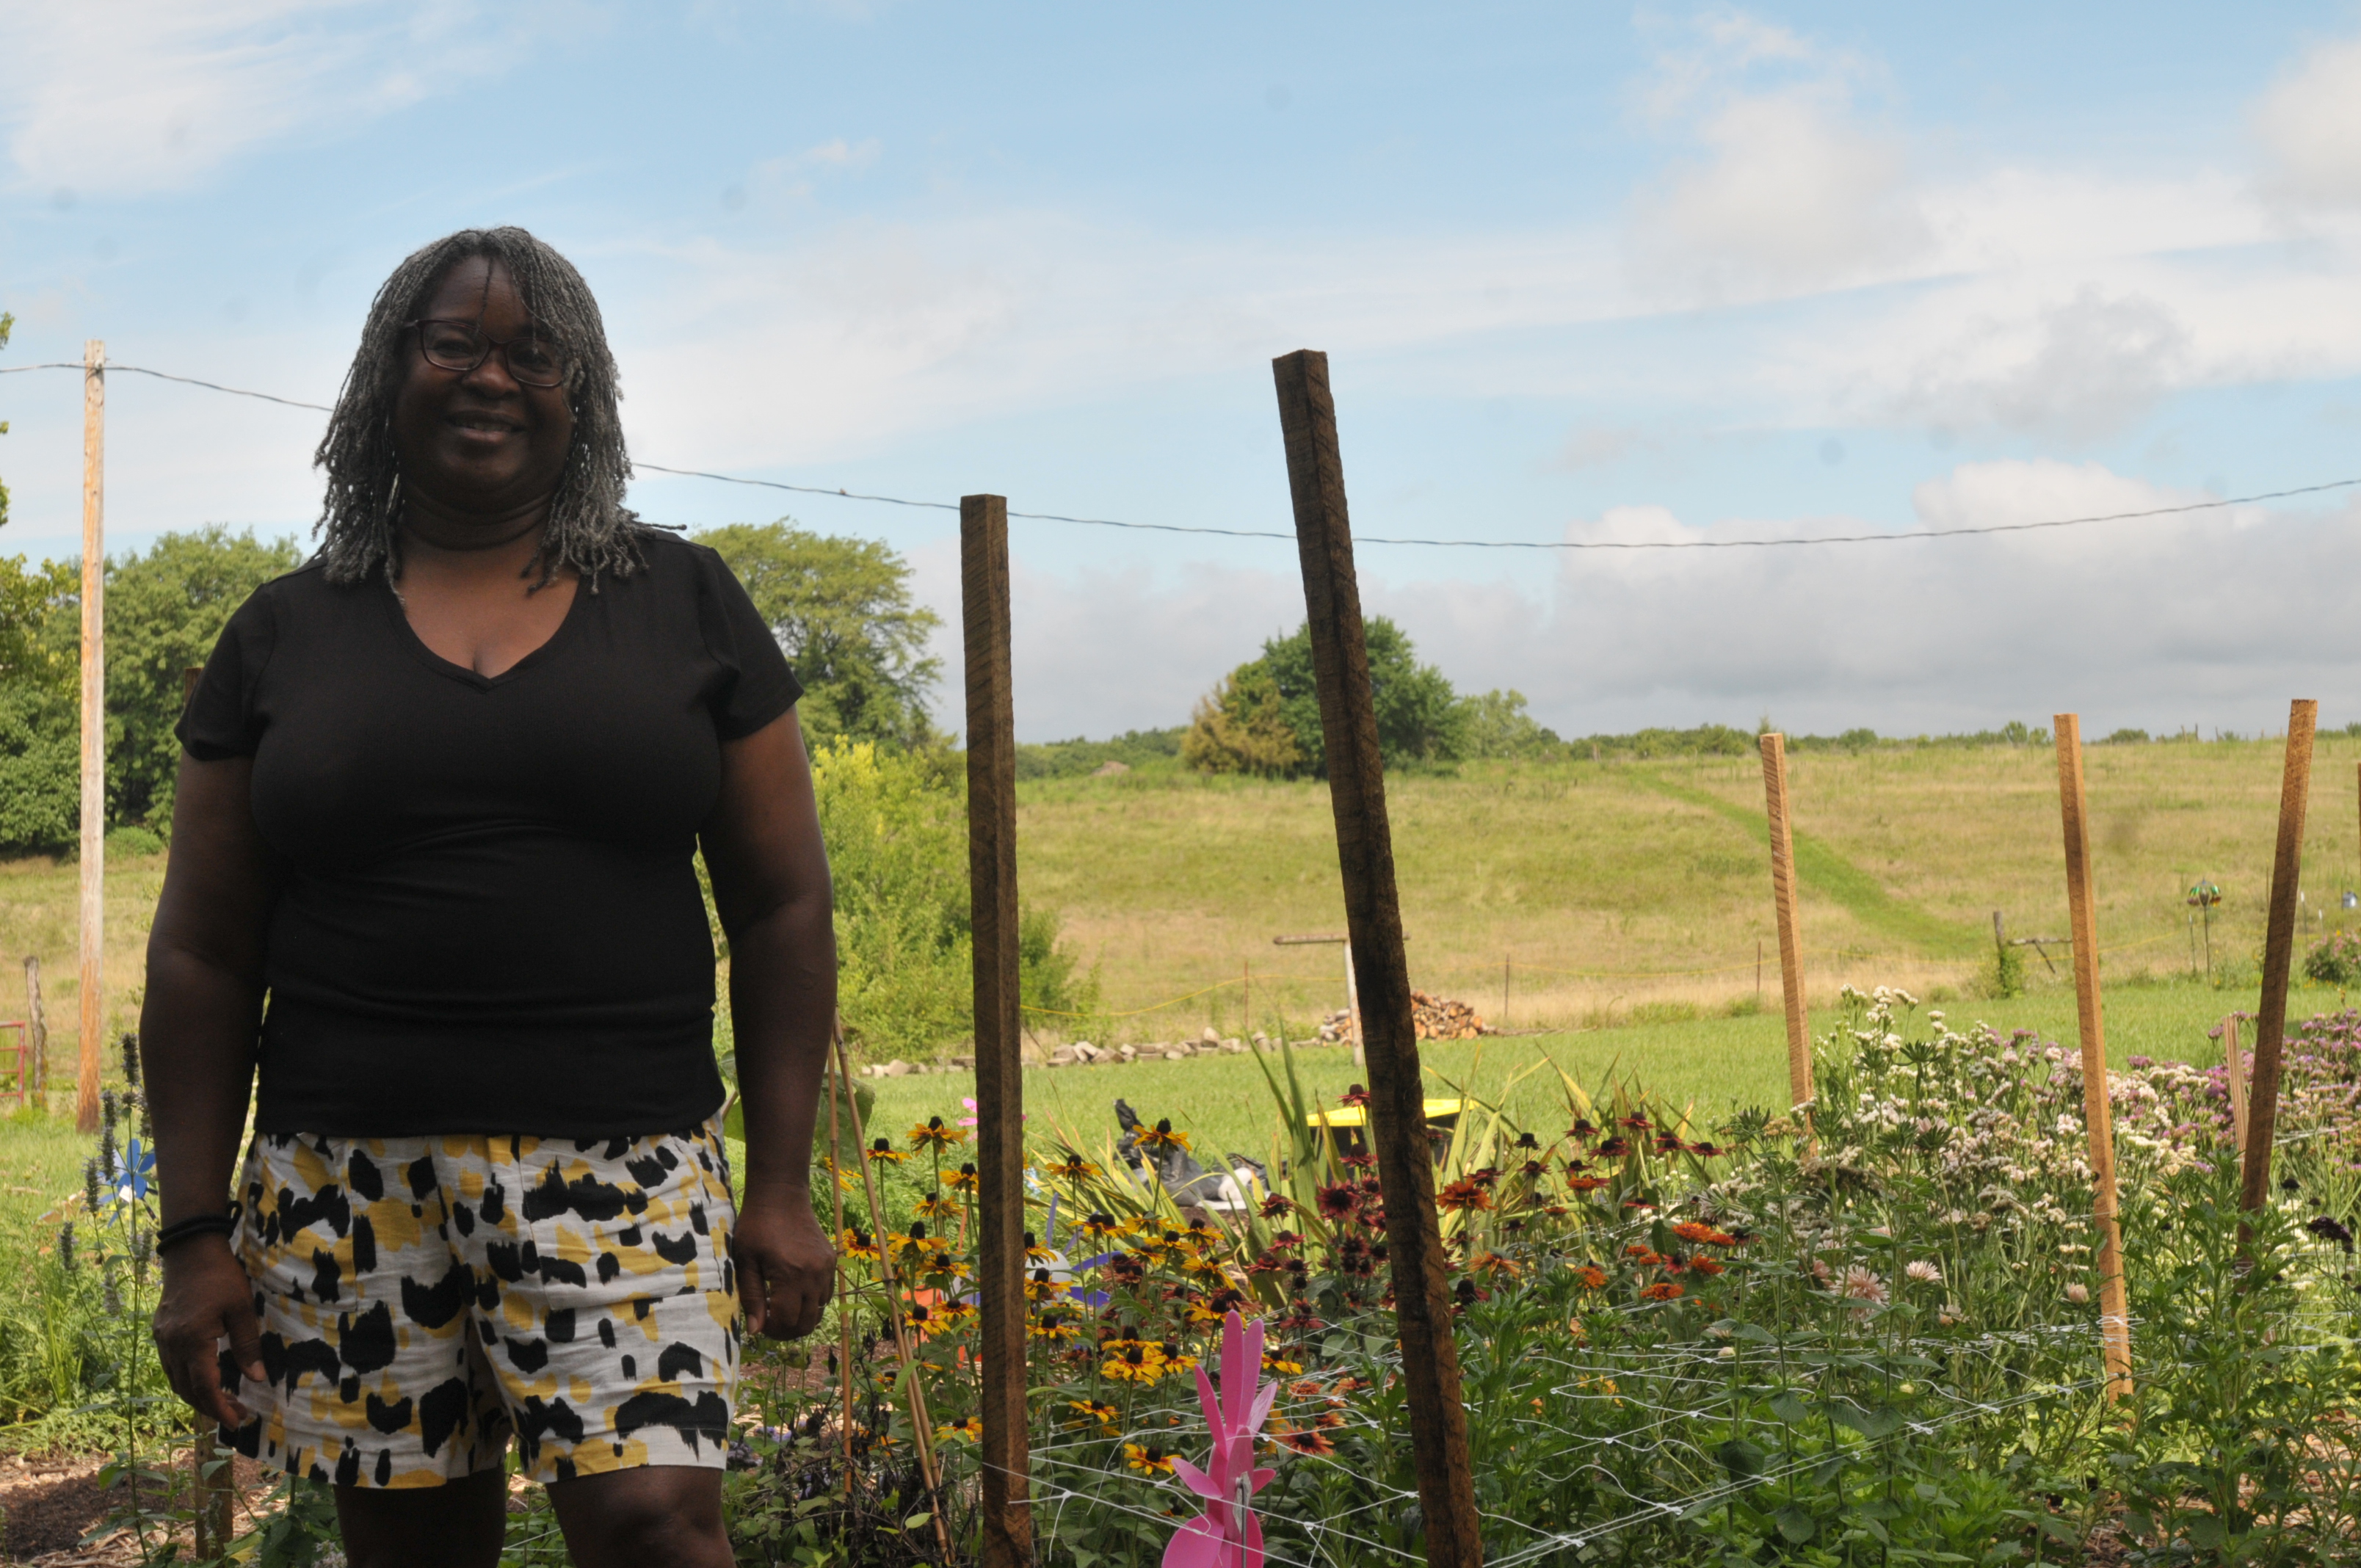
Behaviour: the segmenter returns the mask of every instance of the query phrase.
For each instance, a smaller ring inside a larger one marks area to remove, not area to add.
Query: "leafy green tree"
[[[1307,624],[1291,636],[1266,641],[1262,657],[1240,667],[1201,704],[1183,753],[1194,743],[1192,764],[1207,770],[1324,775],[1324,745]],[[1465,754],[1466,717],[1448,679],[1435,666],[1418,664],[1411,640],[1393,621],[1382,616],[1367,620],[1365,635],[1380,750],[1386,764],[1452,762]],[[1277,732],[1280,728],[1292,736],[1297,759],[1280,766]],[[1268,758],[1264,765],[1249,765],[1247,758]]]
[[[692,536],[719,553],[743,583],[759,612],[773,628],[807,693],[798,705],[804,734],[813,747],[839,739],[914,749],[939,743],[927,704],[927,691],[940,674],[939,661],[926,654],[927,643],[941,618],[912,599],[909,565],[883,542],[816,533],[785,519],[767,524],[734,524]]]
[[[1496,690],[1460,699],[1464,754],[1471,758],[1501,759],[1531,758],[1553,751],[1560,745],[1559,737],[1529,716],[1527,698],[1520,692]]]
[[[301,565],[302,550],[291,536],[264,542],[218,524],[159,536],[145,554],[133,553],[109,561],[105,604],[110,817],[116,822],[146,824],[162,833],[169,830],[180,744],[173,731],[182,708],[184,669],[205,662],[228,619],[257,587]]]

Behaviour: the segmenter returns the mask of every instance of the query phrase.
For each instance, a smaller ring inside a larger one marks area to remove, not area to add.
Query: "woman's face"
[[[557,488],[572,444],[574,419],[566,388],[522,385],[511,375],[507,354],[492,348],[472,370],[456,371],[429,363],[420,345],[422,327],[405,331],[402,378],[394,403],[393,430],[405,490],[453,512],[509,516],[546,499]],[[470,323],[484,338],[501,342],[528,336],[533,322],[506,269],[487,258],[459,261],[444,276],[417,312],[418,320]]]

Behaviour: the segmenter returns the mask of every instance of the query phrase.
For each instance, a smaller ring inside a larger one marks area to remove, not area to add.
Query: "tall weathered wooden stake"
[[[2110,1099],[2108,1093],[2091,855],[2078,715],[2059,713],[2054,719],[2083,1082],[2089,1158],[2094,1187],[2094,1221],[2098,1228],[2102,1337],[2111,1400],[2126,1398],[2133,1392],[2127,1299],[2123,1266]]]
[[[979,1188],[979,1288],[980,1291],[983,1568],[1012,1568],[1033,1562],[1027,1482],[1028,1458],[1026,1392],[1027,1315],[1023,1286],[1024,1210],[1021,1050],[1010,598],[1005,499],[980,494],[961,499]]]
[[[1773,882],[1788,1048],[1792,1103],[1802,1106],[1813,1098],[1812,1073],[1784,740],[1784,735],[1771,731],[1759,737],[1767,806]]]
[[[104,1023],[103,984],[103,864],[105,805],[104,686],[104,550],[103,499],[104,390],[104,344],[92,339],[85,345],[85,452],[81,599],[81,725],[80,836],[78,1130],[96,1132],[100,1117],[100,1079]]]
[[[2244,1158],[2241,1208],[2248,1212],[2259,1211],[2268,1201],[2285,1012],[2296,921],[2302,846],[2317,707],[2315,700],[2293,701],[2287,730],[2279,828],[2268,916],[2264,961],[2251,1078],[2247,1091],[2247,1134]],[[2252,1238],[2242,1224],[2241,1245]]]
[[[1433,1568],[1475,1568],[1483,1556],[1444,1256],[1439,1224],[1378,744],[1333,400],[1325,355],[1303,349],[1273,361],[1298,540],[1370,1095],[1368,1114],[1378,1162],[1427,1560]]]

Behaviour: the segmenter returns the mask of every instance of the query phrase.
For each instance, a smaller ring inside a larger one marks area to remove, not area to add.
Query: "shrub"
[[[2361,981],[2361,934],[2347,930],[2332,933],[2306,952],[2302,967],[2304,975],[2316,983],[2346,987]]]

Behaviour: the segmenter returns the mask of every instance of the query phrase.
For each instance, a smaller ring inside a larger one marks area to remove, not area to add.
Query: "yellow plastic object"
[[[1366,1108],[1361,1106],[1342,1106],[1331,1110],[1312,1112],[1307,1116],[1307,1125],[1334,1128],[1358,1128],[1367,1125]],[[1455,1118],[1463,1113],[1465,1102],[1460,1099],[1426,1099],[1423,1102],[1424,1118],[1431,1123],[1446,1118]]]

